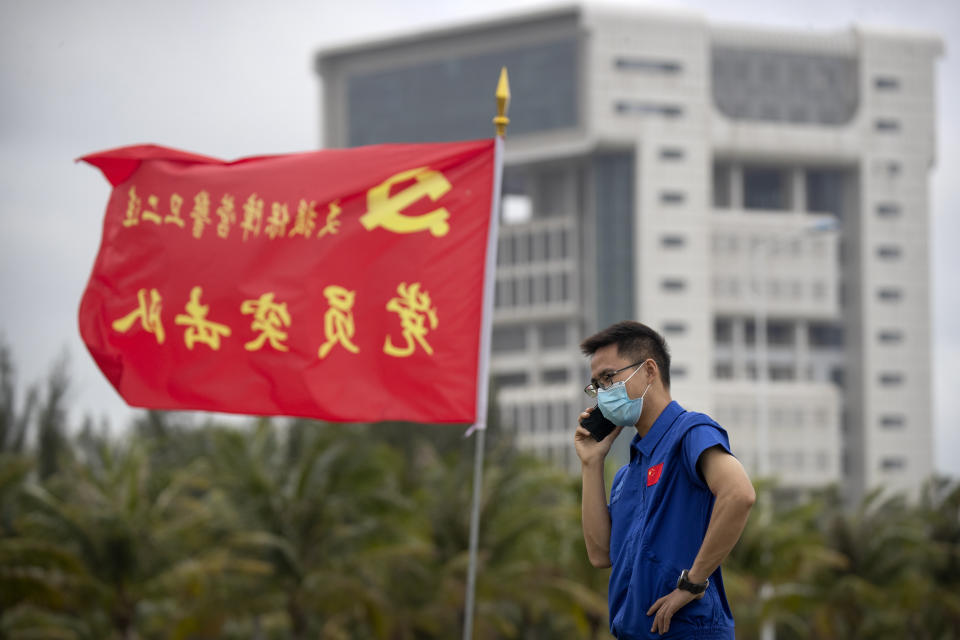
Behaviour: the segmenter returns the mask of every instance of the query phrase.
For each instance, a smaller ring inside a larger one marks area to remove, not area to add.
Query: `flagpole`
[[[496,91],[497,115],[493,120],[496,131],[494,173],[494,185],[487,248],[482,327],[478,373],[477,421],[467,432],[467,436],[476,432],[472,501],[469,540],[469,561],[465,600],[463,640],[472,640],[478,549],[480,508],[488,401],[489,362],[495,280],[498,226],[499,222],[504,140],[509,119],[506,115],[510,97],[507,68],[502,66]]]

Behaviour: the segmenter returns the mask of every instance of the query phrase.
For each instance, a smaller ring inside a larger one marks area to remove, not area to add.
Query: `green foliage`
[[[724,574],[740,637],[758,637],[763,620],[775,621],[778,639],[884,639],[894,637],[946,640],[960,638],[960,573],[956,572],[960,549],[960,482],[932,477],[915,505],[901,497],[874,490],[852,509],[844,505],[835,488],[810,497],[801,504],[764,512],[759,503],[740,541],[727,561]]]
[[[66,368],[56,367],[43,394],[34,391],[18,406],[7,349],[0,347],[0,639],[138,640],[239,639],[423,640],[460,637],[463,619],[475,439],[464,439],[462,426],[398,424],[344,425],[258,419],[244,426],[227,426],[175,413],[143,412],[121,438],[107,436],[88,421],[79,429],[68,428]],[[740,638],[757,638],[765,622],[774,621],[779,639],[889,638],[950,639],[960,635],[960,482],[934,478],[914,503],[876,492],[852,510],[831,490],[797,503],[759,504],[741,540],[724,566],[725,584]],[[592,568],[586,559],[579,521],[580,481],[518,451],[494,421],[488,433],[481,513],[475,630],[477,640],[607,638],[606,572]]]

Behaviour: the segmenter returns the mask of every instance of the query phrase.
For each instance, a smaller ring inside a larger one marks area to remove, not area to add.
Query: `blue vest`
[[[661,636],[650,632],[654,618],[645,613],[656,600],[674,590],[681,571],[691,568],[708,527],[715,498],[696,467],[700,454],[717,444],[730,453],[726,431],[707,415],[685,411],[677,402],[671,402],[662,412],[644,438],[636,436],[631,444],[630,462],[618,471],[613,482],[609,507],[611,519],[610,559],[612,566],[608,592],[611,631],[616,637],[631,640],[636,638],[734,640],[734,622],[726,597],[719,567],[710,578],[710,583],[704,598],[690,602],[673,616],[668,633]]]

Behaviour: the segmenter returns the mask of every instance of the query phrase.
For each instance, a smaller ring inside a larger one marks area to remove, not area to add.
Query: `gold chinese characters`
[[[255,191],[244,198],[226,192],[216,202],[206,188],[193,195],[193,204],[186,216],[191,220],[190,231],[193,238],[200,239],[205,236],[208,227],[213,226],[217,237],[227,240],[236,226],[242,231],[242,241],[246,242],[264,235],[271,240],[299,237],[306,239],[319,238],[339,234],[342,225],[340,199],[324,203],[301,198],[294,204],[276,201],[267,204]],[[425,167],[419,167],[394,174],[366,192],[366,210],[359,218],[360,223],[368,232],[380,228],[392,233],[407,234],[427,231],[434,237],[445,237],[450,230],[450,212],[442,206],[417,215],[405,213],[406,209],[422,200],[434,203],[450,193],[454,187],[441,172]],[[188,224],[181,214],[185,197],[173,192],[166,200],[155,194],[142,195],[134,184],[127,191],[127,203],[121,225],[127,229],[147,223],[159,226],[174,225],[182,229]],[[167,205],[162,213],[161,204]]]
[[[390,335],[385,335],[382,350],[384,354],[399,358],[411,357],[419,349],[431,356],[435,353],[427,338],[429,333],[439,327],[438,311],[421,282],[410,283],[402,282],[396,288],[397,296],[388,300],[384,309],[397,315],[399,340],[395,341]],[[252,317],[249,330],[255,335],[243,344],[246,351],[260,351],[268,347],[274,351],[287,352],[290,347],[286,344],[293,321],[287,301],[277,301],[275,292],[265,292],[257,298],[240,301],[240,313]],[[173,317],[175,325],[184,327],[183,342],[191,351],[198,343],[218,352],[224,341],[234,335],[234,330],[223,319],[222,309],[212,309],[210,304],[203,304],[204,288],[194,285],[182,312]],[[317,349],[318,359],[324,359],[338,346],[355,355],[361,351],[355,342],[357,328],[353,310],[358,293],[338,285],[329,285],[322,290],[328,306],[323,318],[324,340]],[[138,322],[142,329],[153,336],[158,344],[163,344],[167,334],[162,321],[162,295],[156,288],[142,288],[137,293],[136,307],[125,315],[114,320],[110,326],[119,333],[129,333]]]

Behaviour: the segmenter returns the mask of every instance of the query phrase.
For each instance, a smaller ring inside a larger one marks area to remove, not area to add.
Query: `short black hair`
[[[631,360],[640,360],[653,359],[659,368],[662,381],[665,388],[670,389],[670,353],[665,339],[658,332],[646,325],[635,321],[621,321],[583,340],[580,347],[584,355],[591,356],[598,350],[612,344],[616,344],[618,355]]]

